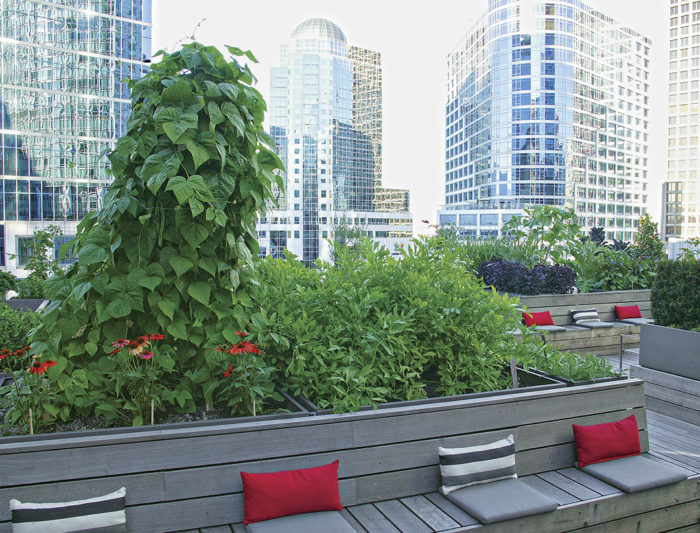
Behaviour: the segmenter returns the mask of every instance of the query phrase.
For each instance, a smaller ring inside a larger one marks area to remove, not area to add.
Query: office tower
[[[700,157],[698,153],[698,141],[700,122],[700,1],[670,0],[670,29],[668,103],[669,107],[668,140],[668,165],[667,180],[662,189],[662,233],[666,241],[681,240],[700,237]]]
[[[309,265],[317,258],[331,259],[331,242],[338,227],[358,227],[391,249],[406,243],[412,232],[412,220],[408,208],[407,191],[381,188],[382,83],[379,53],[348,45],[343,31],[330,20],[314,18],[303,22],[293,31],[288,44],[281,47],[280,66],[271,68],[270,132],[276,142],[278,153],[285,165],[285,194],[280,193],[278,208],[270,210],[258,227],[262,255],[280,256],[286,247]]]
[[[446,118],[445,204],[438,213],[439,222],[457,225],[463,236],[497,236],[503,223],[529,205],[554,205],[574,208],[584,229],[604,226],[607,238],[631,240],[647,202],[649,83],[649,40],[600,12],[577,0],[490,0],[487,10],[447,57],[448,76]]]
[[[110,179],[107,173],[108,162],[105,155],[125,132],[130,109],[129,91],[124,79],[139,79],[146,71],[150,56],[151,0],[64,0],[58,1],[0,0],[0,147],[2,154],[0,165],[0,217],[0,266],[21,276],[28,256],[27,243],[36,230],[53,223],[63,229],[63,236],[56,245],[66,242],[75,234],[77,224],[88,212],[99,208]]]

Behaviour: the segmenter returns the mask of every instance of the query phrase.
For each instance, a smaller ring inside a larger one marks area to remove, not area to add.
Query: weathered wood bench
[[[571,423],[590,424],[617,420],[634,413],[638,420],[643,451],[649,449],[642,380],[633,380],[373,410],[346,414],[310,416],[277,420],[211,423],[198,426],[98,432],[79,436],[67,434],[30,439],[8,438],[0,442],[0,531],[11,531],[8,502],[12,497],[28,501],[64,501],[108,493],[123,486],[127,487],[127,517],[130,530],[149,533],[201,529],[205,531],[242,531],[243,498],[239,471],[263,472],[316,466],[340,459],[340,492],[346,518],[360,531],[460,531],[481,527],[483,531],[503,531],[504,523],[481,526],[437,492],[440,482],[437,446],[455,447],[482,444],[515,434],[517,474],[534,487],[553,496],[561,505],[556,512],[520,519],[507,525],[508,531],[569,531],[600,524],[626,524],[638,521],[668,519],[669,529],[697,523],[700,473],[687,465],[691,478],[678,484],[635,494],[625,494],[573,468],[575,453]]]
[[[620,353],[620,339],[623,334],[624,345],[626,349],[639,347],[640,326],[622,323],[617,321],[614,308],[615,305],[627,306],[638,305],[644,318],[652,318],[650,296],[650,290],[631,290],[565,295],[520,296],[521,306],[532,312],[550,311],[554,324],[566,327],[566,331],[546,333],[547,341],[565,350],[593,353],[600,356]],[[595,308],[598,312],[601,321],[614,323],[614,328],[592,329],[576,326],[571,319],[569,310]]]

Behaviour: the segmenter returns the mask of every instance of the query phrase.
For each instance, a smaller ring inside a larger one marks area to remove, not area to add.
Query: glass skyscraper
[[[529,205],[553,205],[574,207],[584,228],[604,226],[608,238],[631,240],[647,202],[649,83],[649,40],[579,0],[490,0],[487,10],[447,57],[448,78],[446,116],[445,204],[438,213],[439,223],[456,225],[464,236],[497,236],[503,223]]]
[[[683,240],[700,237],[700,157],[698,145],[700,121],[700,1],[670,0],[670,29],[668,103],[669,107],[668,140],[668,166],[667,181],[663,186],[662,234],[666,240]]]
[[[330,20],[314,18],[302,22],[292,34],[288,44],[282,46],[280,66],[271,68],[270,132],[276,142],[278,153],[286,167],[285,182],[286,194],[280,194],[279,207],[270,211],[258,226],[262,254],[280,256],[286,247],[309,265],[317,258],[330,259],[331,241],[338,226],[359,227],[391,249],[407,242],[412,233],[412,219],[408,209],[408,191],[381,188],[382,79],[379,53],[349,46],[342,30]]]
[[[0,266],[20,275],[27,258],[27,241],[35,231],[52,224],[62,227],[65,242],[74,235],[77,224],[88,212],[99,208],[110,179],[107,173],[108,162],[105,155],[125,132],[130,109],[129,91],[124,79],[139,79],[147,70],[151,55],[151,0],[0,0],[0,188]]]

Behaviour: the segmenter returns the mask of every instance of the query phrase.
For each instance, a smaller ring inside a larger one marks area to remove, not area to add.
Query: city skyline
[[[464,3],[440,2],[407,11],[401,24],[396,24],[395,13],[388,7],[362,1],[346,6],[312,0],[292,3],[272,2],[269,11],[275,16],[265,18],[258,8],[242,5],[231,8],[227,3],[210,0],[193,5],[177,0],[166,2],[154,0],[154,51],[160,48],[173,49],[178,41],[190,35],[201,20],[195,35],[198,40],[219,46],[228,44],[251,49],[261,62],[251,67],[259,80],[258,88],[269,100],[269,67],[275,64],[280,45],[301,21],[314,16],[328,18],[343,28],[348,38],[382,54],[384,71],[384,127],[383,164],[384,186],[409,188],[416,232],[427,231],[427,226],[419,222],[423,219],[435,221],[437,207],[443,203],[444,177],[444,107],[446,103],[446,56],[487,5],[485,0]],[[658,2],[641,11],[636,2],[626,0],[612,3],[599,0],[589,0],[589,4],[651,39],[651,87],[649,186],[649,212],[659,222],[661,210],[661,185],[666,178],[666,149],[665,145],[668,35],[668,1]]]

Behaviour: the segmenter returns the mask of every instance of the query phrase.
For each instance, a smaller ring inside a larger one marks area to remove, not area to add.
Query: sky
[[[193,34],[199,42],[221,48],[227,44],[252,51],[260,63],[250,66],[258,80],[256,88],[269,100],[269,68],[279,65],[280,46],[287,43],[290,35],[301,22],[312,17],[328,18],[344,31],[349,44],[382,53],[383,81],[383,184],[387,187],[407,188],[410,192],[415,234],[430,231],[422,220],[436,221],[438,207],[444,202],[445,115],[447,70],[445,58],[487,6],[487,0],[433,0],[429,2],[406,2],[399,4],[385,0],[286,0],[269,0],[262,2],[230,0],[153,0],[153,52],[162,49],[173,51]],[[588,4],[652,40],[650,67],[651,71],[648,210],[654,220],[659,222],[661,210],[661,185],[665,178],[666,160],[665,132],[667,127],[668,29],[669,0],[586,0]]]

